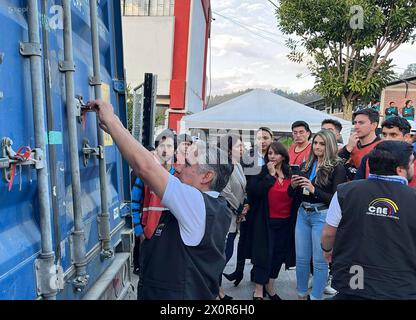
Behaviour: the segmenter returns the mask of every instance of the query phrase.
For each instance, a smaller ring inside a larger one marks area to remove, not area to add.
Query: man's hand
[[[117,118],[114,113],[113,107],[112,105],[101,100],[94,100],[87,102],[86,107],[90,109],[91,110],[96,112],[99,119],[100,126],[105,132],[109,133],[109,124]]]
[[[359,140],[359,139],[356,132],[355,134],[355,132],[350,135],[348,143],[346,146],[346,148],[348,152],[352,152],[352,150],[356,147]]]

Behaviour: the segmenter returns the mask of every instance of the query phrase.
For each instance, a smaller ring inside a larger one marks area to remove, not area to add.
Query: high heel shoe
[[[268,296],[270,300],[276,300],[274,301],[283,300],[275,293],[274,295],[270,295],[267,290],[265,286],[263,288],[263,296]]]
[[[264,300],[263,297],[255,297],[253,292],[253,301],[260,301]]]
[[[243,278],[243,275],[238,274],[234,272],[230,274],[227,274],[223,273],[223,274],[226,279],[230,281],[234,281],[234,285],[237,287]]]
[[[220,300],[233,300],[233,297],[229,296],[225,294],[224,297],[220,298],[222,297],[219,297]]]

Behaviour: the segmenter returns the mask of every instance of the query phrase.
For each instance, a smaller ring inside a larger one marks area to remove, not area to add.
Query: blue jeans
[[[297,292],[299,296],[304,297],[308,294],[308,283],[310,271],[310,266],[311,256],[313,259],[314,270],[313,279],[313,283],[311,295],[311,300],[318,300],[322,299],[324,289],[327,283],[328,273],[328,264],[324,258],[322,249],[321,248],[321,235],[325,222],[327,210],[311,212],[306,212],[302,206],[299,209],[295,231],[296,261]]]

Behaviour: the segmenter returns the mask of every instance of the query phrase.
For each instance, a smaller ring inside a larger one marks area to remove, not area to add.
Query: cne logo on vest
[[[368,212],[365,214],[376,216],[389,218],[398,220],[400,219],[398,216],[399,209],[396,203],[391,200],[387,198],[378,198],[374,200],[369,204]]]
[[[160,237],[162,232],[165,225],[166,224],[162,223],[160,224],[159,224],[156,230],[154,235],[158,237]]]

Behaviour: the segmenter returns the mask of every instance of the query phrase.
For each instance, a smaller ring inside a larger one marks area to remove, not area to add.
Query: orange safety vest
[[[161,203],[161,199],[146,185],[144,189],[144,194],[143,211],[141,219],[141,222],[146,239],[150,239],[153,235],[159,223],[160,218],[163,211],[170,210],[164,207]]]

